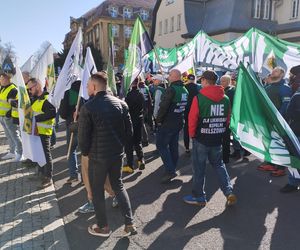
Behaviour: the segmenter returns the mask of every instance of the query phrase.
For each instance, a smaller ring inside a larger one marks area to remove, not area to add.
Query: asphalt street
[[[230,162],[227,166],[234,187],[234,191],[238,198],[238,202],[234,207],[226,208],[225,203],[226,199],[219,188],[216,176],[212,168],[208,165],[207,169],[206,190],[209,201],[205,208],[185,204],[182,200],[183,196],[190,194],[192,173],[191,166],[191,157],[184,152],[182,142],[180,142],[180,158],[178,166],[178,177],[168,185],[159,184],[163,171],[162,162],[155,150],[154,139],[152,135],[150,145],[145,148],[146,169],[142,171],[137,170],[132,174],[124,174],[124,183],[130,197],[134,213],[135,222],[138,228],[138,235],[127,238],[121,238],[123,227],[123,219],[118,208],[111,208],[111,198],[107,198],[106,202],[109,225],[113,232],[109,238],[105,239],[90,235],[87,230],[88,226],[96,221],[93,214],[80,214],[76,210],[86,202],[86,193],[81,183],[65,184],[68,177],[68,173],[66,156],[67,150],[64,129],[61,125],[58,134],[57,144],[53,151],[55,188],[61,213],[64,220],[67,238],[71,249],[159,249],[163,250],[186,249],[241,249],[245,250],[249,249],[299,249],[298,242],[300,223],[299,213],[300,209],[299,193],[287,194],[282,194],[278,191],[287,181],[287,177],[271,177],[268,173],[255,170],[261,161],[252,156],[245,159]]]

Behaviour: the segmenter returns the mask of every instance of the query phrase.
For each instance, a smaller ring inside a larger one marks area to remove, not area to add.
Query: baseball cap
[[[290,73],[294,74],[292,75],[296,75],[300,74],[300,65],[296,66],[295,66],[290,69]]]
[[[190,74],[187,76],[188,80],[195,80],[195,76],[196,75]]]
[[[164,79],[162,75],[160,74],[155,74],[157,75],[153,75],[152,79],[155,80],[163,81]]]

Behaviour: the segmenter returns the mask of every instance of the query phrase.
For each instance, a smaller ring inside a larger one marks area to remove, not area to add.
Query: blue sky
[[[2,45],[10,41],[14,46],[17,53],[19,66],[21,66],[34,52],[38,50],[44,41],[50,41],[56,50],[61,51],[65,33],[70,31],[69,27],[70,23],[70,16],[79,17],[92,8],[103,2],[103,0],[22,0],[4,0],[1,5],[0,26],[0,36]]]

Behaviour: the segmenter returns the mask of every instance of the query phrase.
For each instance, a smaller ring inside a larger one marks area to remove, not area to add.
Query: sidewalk
[[[0,245],[0,249],[69,249],[68,243],[64,229],[64,224],[61,218],[54,187],[53,185],[45,189],[39,189],[40,182],[29,180],[28,177],[34,173],[35,169],[29,169],[25,167],[20,163],[13,163],[9,160],[0,160]],[[6,153],[8,148],[3,128],[0,125],[0,157]]]

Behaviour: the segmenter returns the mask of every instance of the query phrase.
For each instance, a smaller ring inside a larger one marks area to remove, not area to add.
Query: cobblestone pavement
[[[34,181],[27,178],[34,173],[35,169],[25,167],[20,163],[14,163],[9,160],[0,160],[0,245],[0,249],[69,249],[64,229],[63,221],[60,217],[55,191],[53,185],[45,189],[39,189],[40,181]],[[8,149],[4,132],[0,125],[0,157],[4,155]]]

